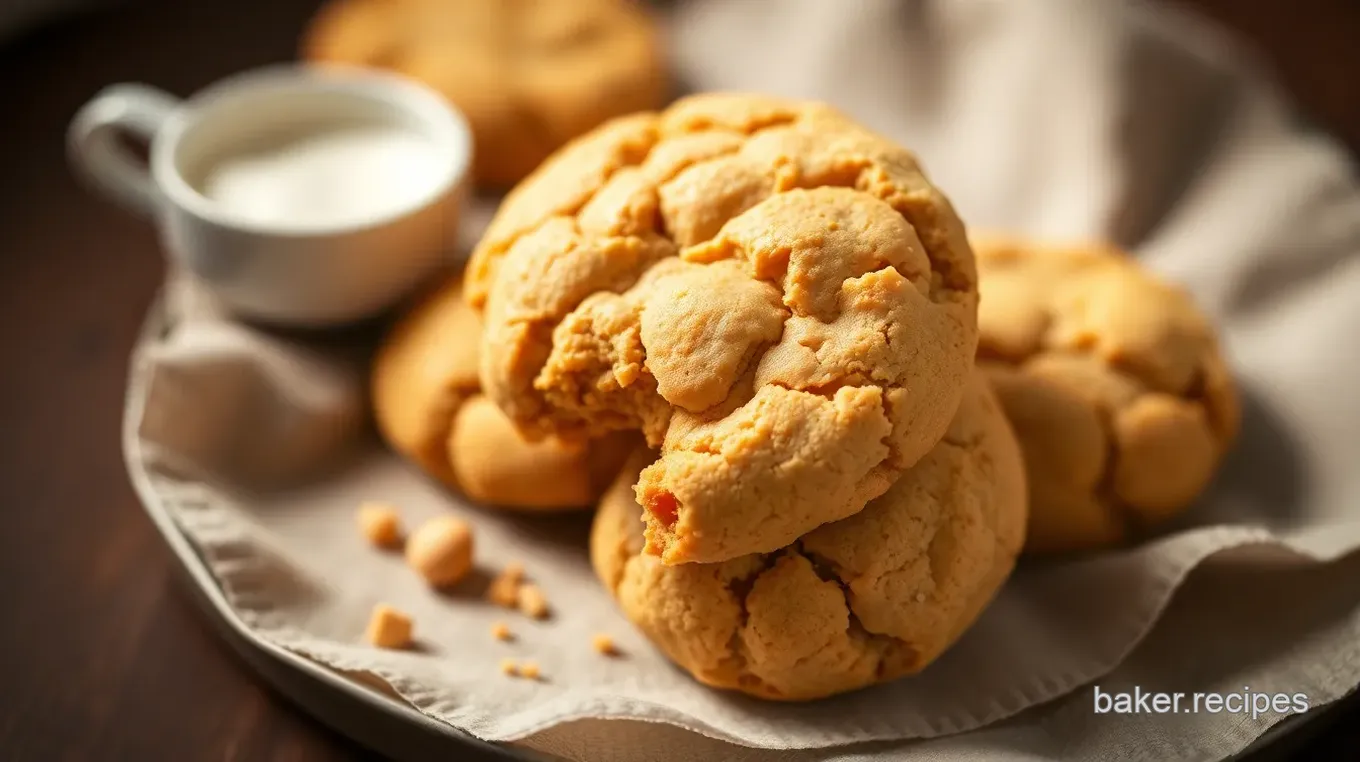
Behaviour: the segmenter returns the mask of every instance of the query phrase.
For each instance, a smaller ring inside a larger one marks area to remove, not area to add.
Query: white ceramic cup
[[[69,128],[68,145],[73,163],[101,190],[124,205],[155,220],[172,263],[190,272],[220,303],[248,318],[289,325],[320,327],[359,320],[380,313],[452,256],[474,146],[465,120],[435,92],[403,78],[371,71],[279,66],[227,78],[184,101],[144,84],[118,84],[101,91],[77,113]],[[408,206],[385,216],[319,226],[267,225],[239,217],[199,190],[209,170],[226,158],[281,138],[348,126],[398,126],[428,138],[438,181]],[[149,142],[149,162],[140,162],[118,138],[128,137]]]

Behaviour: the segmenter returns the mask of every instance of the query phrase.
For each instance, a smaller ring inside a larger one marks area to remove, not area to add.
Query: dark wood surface
[[[288,58],[312,0],[201,1],[145,2],[49,26],[0,49],[0,175],[6,188],[0,206],[0,332],[4,349],[0,388],[0,504],[5,512],[0,547],[0,760],[353,760],[374,758],[270,692],[222,645],[176,582],[173,561],[143,514],[125,477],[119,447],[119,420],[129,348],[164,270],[151,228],[83,191],[68,174],[63,155],[63,128],[77,106],[106,83],[149,81],[181,96],[238,69]],[[1360,5],[1350,0],[1202,0],[1195,2],[1260,42],[1305,110],[1358,148],[1360,135]],[[1360,710],[1353,706],[1308,748],[1309,758],[1338,759],[1360,747]]]

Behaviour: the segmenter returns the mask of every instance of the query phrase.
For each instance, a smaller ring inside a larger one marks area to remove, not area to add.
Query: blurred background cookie
[[[1204,490],[1238,431],[1240,413],[1238,396],[1210,322],[1184,290],[1159,279],[1121,251],[1099,243],[1054,245],[995,236],[974,236],[981,289],[979,363],[992,382],[1024,449],[1032,497],[1027,553],[1092,549],[1120,543],[1177,515]]]
[[[916,673],[936,659],[970,626],[1010,574],[1022,544],[1026,518],[1024,471],[1018,445],[994,396],[981,379],[974,376],[945,438],[887,491],[854,516],[817,528],[783,550],[712,564],[667,565],[643,551],[641,510],[630,485],[654,455],[643,449],[630,460],[602,501],[591,532],[591,558],[595,571],[630,620],[673,660],[703,683],[768,699],[809,700]]]
[[[624,433],[591,441],[568,442],[552,437],[531,443],[522,437],[510,421],[480,393],[477,377],[479,323],[476,313],[461,298],[461,279],[454,277],[432,289],[393,328],[380,347],[372,370],[372,391],[375,416],[382,435],[392,448],[413,461],[430,475],[479,502],[507,508],[548,509],[588,507],[597,500],[636,441]]]
[[[474,174],[482,187],[508,187],[526,175],[556,148],[616,115],[659,107],[668,97],[669,83],[658,33],[644,8],[628,0],[331,0],[314,18],[302,41],[302,57],[313,62],[357,65],[389,69],[422,81],[446,96],[466,115],[475,137]]]

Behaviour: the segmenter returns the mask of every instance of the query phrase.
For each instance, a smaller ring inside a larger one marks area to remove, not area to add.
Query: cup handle
[[[145,163],[137,159],[118,139],[120,133],[149,143],[179,103],[177,98],[159,89],[139,84],[117,84],[104,89],[82,107],[69,125],[67,139],[70,161],[109,197],[145,217],[154,215],[160,203],[160,194]]]

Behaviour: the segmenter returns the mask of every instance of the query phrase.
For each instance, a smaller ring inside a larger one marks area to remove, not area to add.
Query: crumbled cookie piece
[[[513,634],[507,624],[503,622],[497,622],[492,625],[491,632],[493,637],[500,641],[509,641],[513,639]]]
[[[512,677],[518,677],[520,674],[520,668],[514,659],[509,658],[501,659],[500,666],[501,674]]]
[[[399,649],[408,647],[411,641],[412,621],[408,615],[385,604],[378,604],[373,611],[366,632],[366,639],[378,648]]]
[[[386,503],[367,501],[359,506],[356,517],[360,531],[370,543],[377,547],[390,548],[398,546],[401,540],[401,529],[399,517],[394,507]]]
[[[596,633],[592,638],[592,647],[598,653],[608,656],[615,656],[619,654],[617,647],[613,639],[610,635],[603,633]]]
[[[524,566],[518,562],[510,562],[492,581],[487,588],[486,595],[487,600],[499,606],[512,609],[517,607],[519,599],[519,590],[524,578]]]
[[[536,619],[545,619],[549,614],[549,605],[546,597],[542,591],[537,585],[525,584],[518,589],[518,608],[525,614]]]
[[[453,585],[462,579],[472,567],[473,547],[473,535],[470,525],[463,520],[450,516],[442,516],[428,521],[413,532],[407,543],[406,556],[408,564],[423,576],[432,586],[443,587]]]

